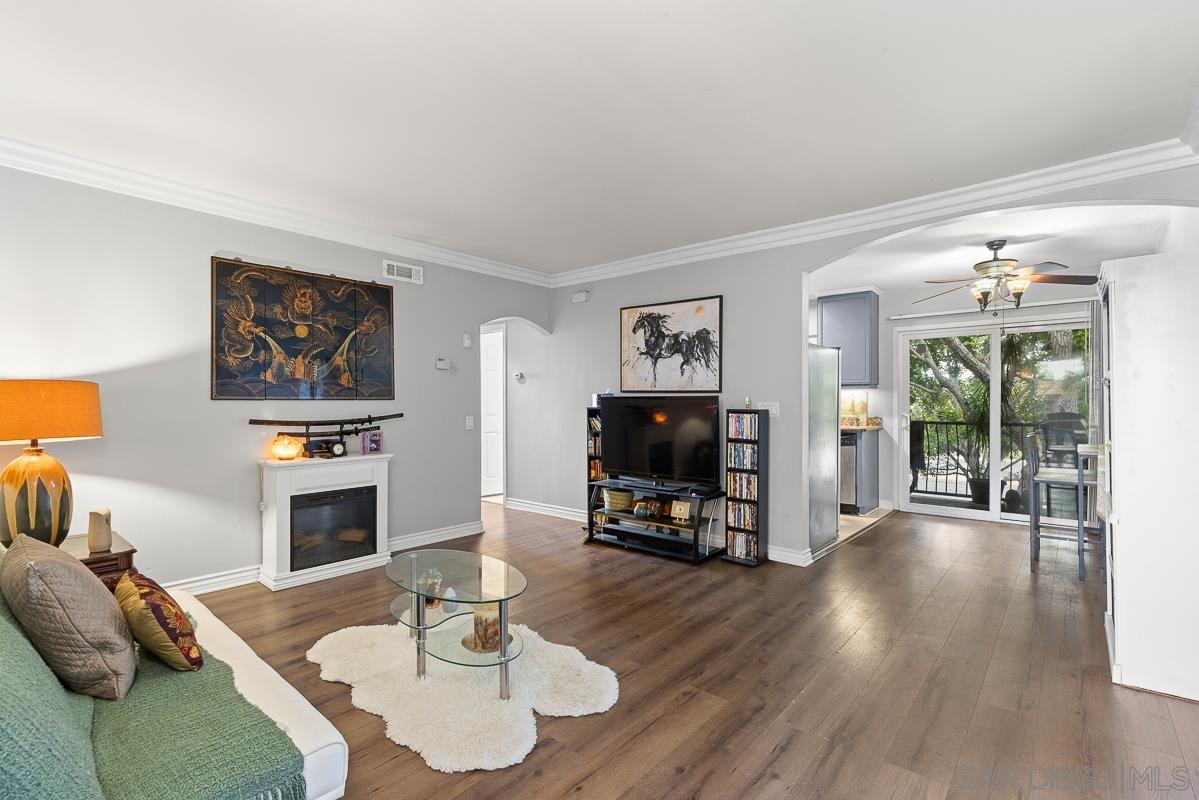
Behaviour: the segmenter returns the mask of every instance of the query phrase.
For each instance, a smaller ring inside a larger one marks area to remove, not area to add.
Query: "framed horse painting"
[[[621,392],[721,392],[722,364],[722,295],[648,305],[624,307],[620,311]]]

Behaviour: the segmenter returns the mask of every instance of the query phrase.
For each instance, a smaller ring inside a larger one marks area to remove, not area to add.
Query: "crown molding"
[[[926,223],[941,217],[983,210],[995,205],[1199,164],[1198,148],[1179,138],[1155,143],[981,183],[815,220],[726,237],[555,274],[551,277],[553,287],[564,287],[684,264],[792,245],[898,225]],[[1199,110],[1198,106],[1187,129],[1188,135],[1199,139]]]
[[[12,140],[0,138],[0,166],[37,174],[151,201],[363,248],[399,258],[413,258],[473,272],[545,287],[552,283],[546,273],[412,240],[368,228],[325,220],[313,215],[246,199]]]
[[[0,167],[7,167],[182,208],[359,247],[400,258],[410,258],[542,287],[558,288],[696,262],[906,224],[922,224],[939,218],[982,210],[995,205],[1199,164],[1199,106],[1196,102],[1182,137],[963,187],[810,221],[730,236],[559,273],[551,273],[480,257],[363,227],[321,219],[316,216],[170,180],[0,137]]]

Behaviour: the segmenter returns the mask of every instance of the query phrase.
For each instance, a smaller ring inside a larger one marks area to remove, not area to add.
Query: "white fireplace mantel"
[[[288,460],[268,459],[261,462],[262,560],[258,581],[273,591],[384,565],[390,560],[388,541],[388,468],[392,454],[368,454],[325,459],[311,458]],[[370,486],[376,486],[376,554],[292,572],[291,567],[291,497],[297,495]]]

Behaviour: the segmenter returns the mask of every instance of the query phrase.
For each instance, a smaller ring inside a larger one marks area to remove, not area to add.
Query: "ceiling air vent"
[[[424,267],[385,260],[384,263],[384,273],[385,277],[393,281],[419,284],[423,284]]]

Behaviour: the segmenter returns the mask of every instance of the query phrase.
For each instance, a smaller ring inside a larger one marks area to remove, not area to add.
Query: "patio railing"
[[[980,460],[987,464],[987,435],[968,423],[961,422],[926,420],[912,420],[911,425],[924,425],[923,464],[917,471],[915,493],[953,497],[970,497],[969,477],[963,465]],[[1024,444],[1026,436],[1037,429],[1038,423],[1006,423],[1001,423],[1001,477],[1004,483],[1003,491],[1015,489],[1024,493]]]

